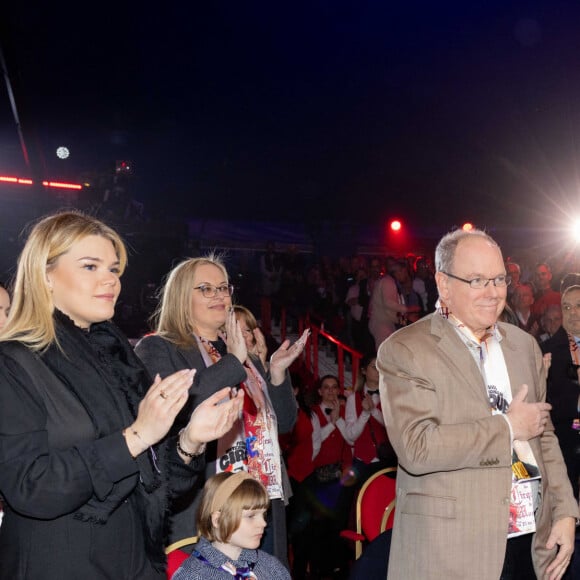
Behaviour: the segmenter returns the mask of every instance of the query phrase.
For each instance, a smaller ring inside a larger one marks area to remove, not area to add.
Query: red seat
[[[179,548],[192,544],[197,543],[198,539],[197,535],[178,541],[164,549],[167,556],[167,579],[170,580],[174,574],[185,560],[189,557],[189,554]]]
[[[361,488],[357,496],[356,509],[356,532],[351,530],[343,530],[340,535],[344,538],[354,541],[356,558],[360,557],[363,547],[363,543],[371,542],[381,533],[393,526],[396,497],[396,467],[391,467],[379,471],[368,479]]]

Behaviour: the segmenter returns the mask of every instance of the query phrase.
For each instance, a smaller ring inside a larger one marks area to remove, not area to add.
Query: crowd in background
[[[372,334],[373,319],[377,317],[379,308],[373,308],[373,295],[377,296],[375,286],[388,284],[397,305],[393,304],[392,329],[404,326],[433,311],[437,300],[437,291],[431,257],[422,255],[384,256],[357,255],[332,260],[326,257],[309,261],[292,249],[285,253],[274,251],[272,244],[260,259],[262,295],[272,298],[276,315],[276,307],[284,306],[291,322],[308,312],[319,322],[324,322],[325,329],[363,354],[371,354],[382,341]],[[506,264],[506,269],[512,280],[508,290],[508,307],[505,318],[530,332],[541,341],[553,334],[552,327],[559,318],[560,286],[566,275],[580,270],[580,264],[569,258],[549,262],[519,261],[509,258]]]

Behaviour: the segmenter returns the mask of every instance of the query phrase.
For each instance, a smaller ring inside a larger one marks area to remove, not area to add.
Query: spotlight
[[[572,235],[574,239],[576,242],[580,242],[580,218],[576,219],[571,228]]]

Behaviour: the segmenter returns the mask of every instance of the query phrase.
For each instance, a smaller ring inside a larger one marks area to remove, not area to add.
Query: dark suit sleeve
[[[569,427],[578,415],[578,398],[580,394],[580,386],[577,380],[574,380],[572,372],[572,362],[568,340],[565,333],[558,332],[555,336],[541,345],[542,352],[553,354],[547,380],[547,401],[552,405],[551,416],[554,424]]]
[[[0,490],[13,509],[24,515],[41,519],[50,519],[67,514],[81,507],[94,495],[101,500],[106,498],[116,482],[137,472],[137,465],[132,459],[122,434],[117,432],[96,440],[82,441],[68,448],[55,448],[50,446],[47,429],[47,411],[34,383],[34,377],[18,363],[9,357],[0,356]]]
[[[553,421],[549,421],[544,432],[540,438],[543,462],[548,478],[552,509],[552,523],[564,517],[571,517],[578,518],[578,504],[574,496],[565,465],[558,440],[554,432]],[[537,401],[546,401],[546,374],[541,351],[535,340],[531,339],[534,351],[537,376],[539,377],[537,383]]]
[[[186,349],[180,348],[167,340],[155,335],[151,335],[142,339],[135,348],[136,353],[145,365],[150,374],[154,376],[158,373],[162,379],[177,371],[190,368],[195,368],[196,372],[190,393],[195,399],[195,406],[225,386],[236,386],[246,378],[245,368],[233,354],[226,354],[216,363],[207,368],[197,346]]]
[[[167,462],[170,478],[170,495],[174,497],[182,495],[193,487],[198,479],[199,475],[202,474],[205,467],[205,453],[193,458],[189,464],[184,463],[177,451],[177,442],[178,436],[172,436],[166,441],[167,449]]]
[[[189,368],[187,361],[184,357],[180,355],[177,347],[168,341],[156,335],[151,335],[142,339],[135,347],[135,352],[147,369],[150,375],[154,378],[157,373],[163,379],[177,371]]]

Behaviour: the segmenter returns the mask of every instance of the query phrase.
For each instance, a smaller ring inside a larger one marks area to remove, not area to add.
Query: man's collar
[[[479,346],[482,343],[489,337],[494,336],[498,341],[502,341],[502,334],[499,330],[497,322],[486,329],[485,335],[481,338],[475,335],[471,329],[470,329],[455,316],[450,312],[447,317],[444,316],[451,325],[458,329],[475,344]]]

